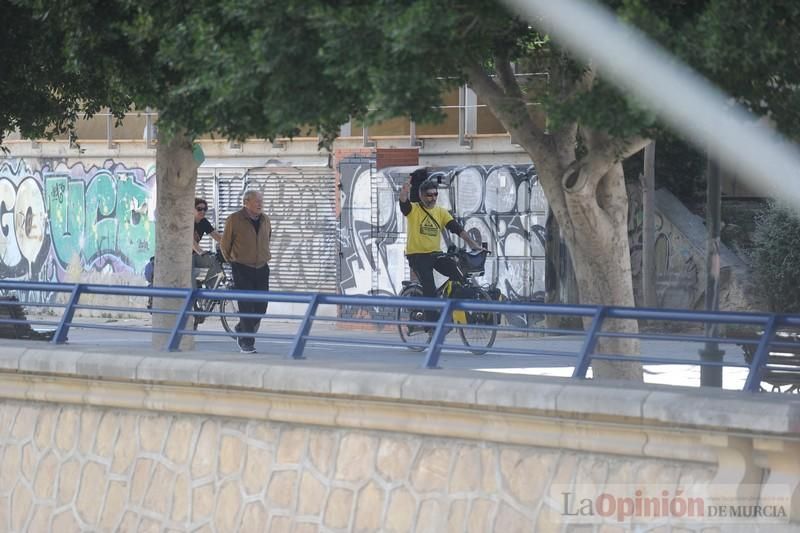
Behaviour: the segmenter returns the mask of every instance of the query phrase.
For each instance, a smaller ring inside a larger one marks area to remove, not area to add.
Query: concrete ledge
[[[85,352],[59,347],[43,350],[38,342],[35,347],[15,345],[0,348],[0,384],[12,374],[45,375],[51,379],[90,380],[80,386],[91,390],[104,380],[136,383],[153,392],[159,386],[203,388],[205,397],[235,390],[244,390],[260,394],[322,397],[347,400],[352,408],[355,404],[352,400],[414,404],[580,421],[591,424],[624,423],[631,426],[665,427],[769,435],[800,435],[800,400],[789,396],[657,386],[634,385],[627,383],[579,381],[569,379],[520,375],[488,375],[482,372],[414,369],[398,372],[396,368],[382,370],[368,364],[352,364],[345,368],[334,368],[309,361],[290,361],[285,359],[234,361],[209,360],[208,354],[182,353],[178,356]],[[333,413],[329,418],[336,419],[342,413]],[[86,401],[98,400],[90,394]],[[169,398],[165,396],[159,401],[168,402]]]
[[[145,358],[144,356],[124,355],[117,355],[111,359],[107,354],[97,353],[86,353],[77,361],[76,368],[76,375],[90,377],[101,379],[135,379],[136,375],[136,370]]]
[[[80,358],[84,356],[83,352],[79,351],[65,350],[29,349],[20,357],[18,371],[44,372],[54,374],[77,375],[77,364]]]
[[[16,371],[19,367],[19,361],[23,354],[26,352],[27,348],[20,346],[11,346],[8,345],[4,346],[0,346],[0,370],[9,370]]]
[[[560,414],[577,415],[596,415],[606,417],[623,417],[633,419],[643,419],[642,406],[653,390],[649,387],[632,387],[630,383],[616,383],[610,382],[594,383],[590,384],[584,381],[570,380],[559,393],[556,399],[556,412]]]
[[[678,426],[702,427],[715,428],[722,427],[756,433],[788,433],[800,436],[800,399],[781,394],[764,394],[711,390],[677,389],[673,391],[657,390],[650,393],[644,401],[642,407],[642,414],[645,419]]]

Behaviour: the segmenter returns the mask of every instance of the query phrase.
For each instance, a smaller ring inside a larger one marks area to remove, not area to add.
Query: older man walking
[[[229,216],[225,225],[221,245],[222,254],[231,265],[235,288],[240,290],[259,291],[269,291],[269,270],[268,263],[271,257],[269,246],[271,237],[271,222],[268,216],[263,213],[263,195],[257,190],[247,190],[243,197],[243,208]],[[241,317],[235,329],[238,333],[257,333],[262,318]],[[240,313],[265,314],[268,303],[239,300],[239,309]],[[255,338],[251,336],[241,336],[236,339],[241,352],[249,354],[255,353]]]

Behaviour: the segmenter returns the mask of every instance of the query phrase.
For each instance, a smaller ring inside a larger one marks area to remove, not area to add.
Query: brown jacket
[[[269,217],[262,213],[260,226],[257,234],[248,214],[243,208],[228,217],[225,224],[221,242],[221,250],[226,260],[255,268],[259,268],[267,264],[271,257],[269,248],[271,237],[271,223]]]

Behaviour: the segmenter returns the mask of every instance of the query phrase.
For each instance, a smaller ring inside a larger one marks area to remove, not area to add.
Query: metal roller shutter
[[[225,168],[216,170],[215,195],[215,199],[216,203],[215,208],[216,226],[220,231],[224,231],[224,224],[230,214],[242,208],[242,196],[245,190],[245,179],[246,169]]]
[[[246,189],[260,190],[264,197],[264,212],[271,218],[273,234],[271,249],[272,253],[270,283],[270,289],[277,291],[335,292],[338,255],[337,221],[335,207],[335,176],[332,169],[325,167],[282,167],[253,169],[235,168],[216,169],[208,173],[214,183],[213,201],[205,192],[207,188],[206,173],[198,175],[198,193],[202,190],[215,209],[211,220],[217,229],[224,231],[224,222],[230,214],[241,208],[241,196]]]
[[[199,168],[196,185],[195,197],[205,199],[209,207],[209,211],[205,215],[217,230],[218,228],[215,218],[216,209],[215,194],[215,177],[213,172]],[[205,250],[216,250],[216,244],[210,236],[206,235],[200,242],[200,247]]]
[[[331,168],[323,167],[288,167],[284,168],[251,170],[248,176],[248,187],[260,190],[264,196],[264,211],[271,217],[273,230],[270,288],[288,291],[336,292],[337,248],[337,221],[335,207],[335,175]]]

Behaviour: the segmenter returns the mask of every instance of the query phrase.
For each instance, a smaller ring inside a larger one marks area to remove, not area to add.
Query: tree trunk
[[[547,217],[546,228],[546,245],[545,249],[546,261],[546,291],[545,302],[549,304],[557,303],[570,304],[579,304],[580,300],[575,272],[569,252],[562,238],[558,221],[551,210]],[[580,329],[584,326],[578,317],[548,314],[545,318],[545,327],[555,329]]]
[[[194,200],[198,163],[193,157],[192,140],[183,133],[179,133],[170,138],[165,138],[159,130],[156,157],[157,186],[156,195],[156,245],[154,287],[191,287],[191,245],[193,237],[193,220]],[[153,314],[153,327],[173,329],[177,316],[167,314]],[[168,298],[156,298],[153,303],[154,308],[180,310],[184,304],[183,300]],[[167,334],[153,333],[152,346],[156,349],[164,349],[169,338]],[[181,344],[181,349],[191,349],[193,345],[193,337],[185,337]]]
[[[574,184],[564,182],[566,203],[571,232],[567,232],[566,241],[570,250],[578,282],[581,304],[634,307],[634,301],[627,219],[628,201],[621,162],[613,164],[606,174],[598,181],[591,176]],[[594,360],[592,366],[594,379],[617,379],[642,380],[642,364],[634,363]],[[632,339],[602,338],[596,347],[596,353],[623,355],[635,355],[639,353],[639,342]],[[603,331],[638,333],[638,322],[631,320],[611,320],[605,319]],[[596,182],[597,188],[591,187]],[[590,321],[586,319],[587,328]]]
[[[533,121],[530,111],[507,57],[498,55],[494,66],[497,76],[493,80],[479,62],[466,62],[463,67],[471,87],[487,105],[511,136],[529,154],[537,169],[539,181],[569,249],[578,282],[580,304],[633,307],[634,303],[627,221],[628,201],[621,161],[627,152],[634,153],[644,146],[641,138],[626,147],[602,132],[573,123],[565,123],[547,132]],[[594,378],[642,380],[641,364],[630,362],[613,363],[595,360],[592,365]],[[603,339],[595,352],[634,356],[638,352],[638,343],[630,340]],[[604,321],[604,331],[638,331],[638,325],[633,321]],[[572,88],[589,87],[594,81],[591,70]]]

